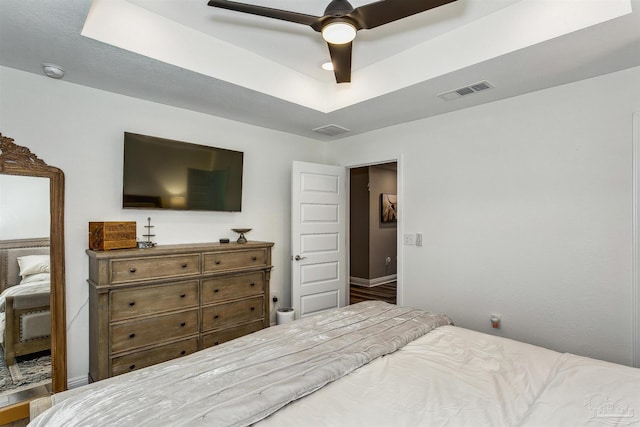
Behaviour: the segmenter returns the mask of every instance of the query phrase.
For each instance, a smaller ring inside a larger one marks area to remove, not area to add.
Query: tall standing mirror
[[[2,375],[0,379],[0,425],[28,417],[29,400],[37,397],[44,384],[49,392],[63,392],[67,386],[65,297],[64,216],[64,174],[60,169],[46,164],[27,148],[15,144],[13,139],[0,135],[0,348],[2,352],[0,364]]]

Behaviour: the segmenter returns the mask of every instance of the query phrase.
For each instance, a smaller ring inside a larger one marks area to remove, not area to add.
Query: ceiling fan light
[[[346,22],[339,21],[330,23],[322,29],[322,35],[325,41],[332,44],[343,44],[351,42],[355,38],[356,34],[356,28],[352,25]]]

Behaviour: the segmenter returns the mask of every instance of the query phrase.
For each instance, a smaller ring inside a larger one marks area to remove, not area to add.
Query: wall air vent
[[[493,85],[486,81],[475,83],[470,85],[440,94],[437,96],[447,101],[449,101],[465,96],[481,91],[488,89],[493,88]]]
[[[340,134],[345,133],[350,131],[351,130],[334,124],[331,124],[323,126],[313,129],[313,131],[324,135],[331,136],[335,136]]]

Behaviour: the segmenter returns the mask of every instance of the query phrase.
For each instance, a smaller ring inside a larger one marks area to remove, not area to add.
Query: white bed
[[[264,426],[298,426],[303,418],[306,425],[323,426],[528,426],[622,425],[638,423],[640,416],[640,373],[637,369],[558,352],[453,326],[441,326],[392,354],[379,359],[301,400],[294,402],[257,425]]]
[[[16,357],[50,349],[51,318],[50,313],[50,265],[48,239],[24,239],[12,241],[4,241],[0,253],[0,344],[3,349],[6,366],[15,363]]]
[[[301,426],[511,426],[624,425],[640,422],[640,370],[549,350],[452,326],[448,318],[378,302],[366,302],[259,332],[179,359],[85,386],[52,397],[53,406],[33,421],[32,426],[113,425],[216,425]]]
[[[26,283],[19,286],[14,286],[5,290],[4,292],[0,293],[0,345],[4,345],[5,329],[5,324],[6,306],[7,300],[11,297],[36,295],[46,303],[48,303],[50,292],[50,279],[30,283]],[[39,335],[29,336],[24,339],[29,339],[38,338],[43,335]],[[49,330],[47,330],[44,336],[49,336]],[[30,328],[22,328],[26,330]],[[43,298],[39,297],[41,294]]]

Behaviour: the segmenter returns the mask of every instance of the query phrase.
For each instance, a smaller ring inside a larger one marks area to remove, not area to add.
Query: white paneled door
[[[314,314],[329,309],[346,305],[348,288],[346,273],[347,254],[346,249],[346,168],[333,166],[300,162],[294,162],[292,176],[292,303],[297,318]]]

